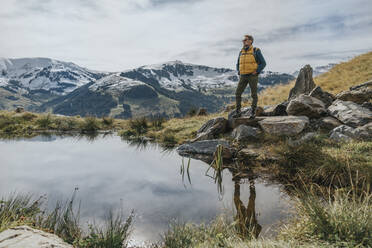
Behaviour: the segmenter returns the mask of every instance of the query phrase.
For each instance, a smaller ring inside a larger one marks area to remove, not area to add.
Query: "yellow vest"
[[[239,60],[239,67],[240,75],[246,74],[250,74],[256,71],[258,66],[253,53],[254,53],[254,51],[253,46],[249,46],[251,47],[246,51],[244,48],[241,50],[241,54]]]

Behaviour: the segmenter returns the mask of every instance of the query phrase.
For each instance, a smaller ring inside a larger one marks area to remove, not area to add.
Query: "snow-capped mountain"
[[[125,71],[121,73],[121,76],[133,78],[135,74],[140,74],[146,78],[155,80],[158,82],[159,86],[167,90],[178,92],[184,90],[206,90],[215,88],[230,87],[236,84],[237,79],[236,72],[230,69],[222,68],[214,68],[206,66],[186,63],[177,60],[159,64],[142,66],[136,69]]]
[[[27,92],[31,91],[44,90],[56,94],[62,95],[71,92],[77,88],[82,86],[90,82],[93,82],[99,78],[102,77],[103,73],[92,71],[70,62],[64,62],[47,58],[28,58],[10,59],[0,58],[0,86],[9,88],[15,91],[22,91]]]
[[[67,115],[94,115],[98,116],[109,115],[121,118],[128,118],[139,116],[158,115],[172,117],[185,115],[190,109],[204,107],[210,112],[218,111],[227,103],[233,102],[235,89],[239,78],[235,70],[198,65],[176,61],[144,66],[120,72],[100,72],[92,71],[74,64],[46,58],[25,58],[21,59],[0,59],[0,97],[0,109],[12,109],[19,106],[36,111],[51,111],[55,113]],[[288,82],[295,78],[288,74],[267,71],[260,74],[259,90],[272,85]]]
[[[178,92],[185,90],[196,90],[202,92],[209,92],[215,89],[220,89],[236,87],[239,79],[237,73],[237,71],[225,68],[216,68],[200,65],[185,63],[178,61],[172,61],[167,63],[143,66],[135,69],[122,72],[120,75],[145,82],[154,86],[158,85],[163,88],[171,91]],[[268,71],[265,71],[260,74],[259,89],[265,88],[272,85],[280,83],[285,83],[295,78],[292,75]]]
[[[145,83],[131,79],[120,76],[119,73],[114,73],[116,74],[111,74],[98,80],[88,88],[93,91],[106,91],[114,93],[115,92],[120,92],[129,90],[134,87],[138,86],[142,86],[146,85]]]

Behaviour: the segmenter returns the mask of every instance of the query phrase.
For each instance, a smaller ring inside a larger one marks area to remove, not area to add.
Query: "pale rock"
[[[233,130],[232,135],[233,139],[239,142],[245,141],[256,140],[260,138],[261,133],[262,133],[260,129],[249,126],[243,125],[239,125],[238,127]]]
[[[305,116],[315,118],[320,117],[327,114],[327,109],[326,111],[325,105],[322,101],[316,98],[307,95],[301,94],[301,95],[291,100],[287,107],[286,111],[288,115]]]
[[[291,89],[289,95],[288,100],[294,99],[295,98],[301,94],[309,94],[315,87],[316,86],[313,80],[312,74],[313,70],[310,65],[306,65],[302,68],[301,68],[300,72],[296,80],[295,86]]]
[[[264,131],[266,133],[273,135],[278,135],[289,136],[296,135],[302,132],[309,123],[309,118],[305,116],[275,116],[273,117],[267,117],[264,119],[258,122],[260,126]]]
[[[55,235],[40,230],[34,229],[28,226],[20,226],[8,229],[0,233],[0,248],[73,248],[73,246],[64,242],[62,239]]]
[[[372,121],[372,112],[368,109],[361,106],[353,102],[349,101],[348,101],[337,100],[332,103],[332,105],[328,107],[328,110],[329,114],[338,119],[345,124],[349,126],[355,127],[362,126]]]

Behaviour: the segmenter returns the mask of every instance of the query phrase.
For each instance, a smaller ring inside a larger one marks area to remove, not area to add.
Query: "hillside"
[[[357,56],[349,61],[340,63],[336,65],[329,71],[318,76],[314,77],[315,84],[319,86],[324,90],[334,94],[336,94],[342,91],[347,90],[352,86],[359,84],[372,79],[372,51],[364,54]],[[294,86],[294,80],[290,83],[285,85],[277,85],[266,89],[262,91],[259,95],[259,103],[261,106],[268,105],[277,104],[286,100],[289,94],[290,89]]]
[[[227,68],[217,68],[174,61],[144,66],[119,72],[98,72],[87,69],[70,62],[65,62],[47,58],[28,58],[12,59],[0,58],[0,109],[11,110],[20,107],[33,112],[48,112],[65,115],[96,116],[100,117],[107,116],[126,119],[144,116],[183,117],[192,109],[205,108],[210,113],[217,112],[234,99],[234,94],[238,79],[237,72]],[[260,77],[259,91],[266,88],[279,83],[286,83],[293,79],[292,75],[281,73],[266,71]]]

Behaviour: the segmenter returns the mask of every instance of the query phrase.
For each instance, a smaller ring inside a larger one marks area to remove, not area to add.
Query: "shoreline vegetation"
[[[190,223],[170,223],[169,230],[163,234],[160,242],[149,247],[185,248],[192,247],[372,247],[372,195],[371,186],[372,176],[372,141],[356,141],[338,142],[330,140],[325,133],[320,132],[308,141],[293,147],[288,138],[265,136],[258,144],[263,156],[268,153],[277,157],[276,162],[262,165],[252,164],[253,171],[283,185],[295,203],[296,215],[290,219],[288,223],[279,227],[278,234],[274,239],[256,238],[252,222],[245,220],[247,230],[242,234],[238,220],[220,216],[210,223],[198,225]],[[165,119],[160,118],[152,119],[141,118],[129,120],[121,120],[108,117],[101,118],[76,116],[72,117],[47,114],[39,114],[21,111],[9,111],[1,110],[0,115],[0,138],[7,139],[36,136],[43,132],[72,132],[84,134],[114,131],[125,140],[147,139],[167,147],[173,147],[195,137],[197,130],[207,121],[216,117],[227,117],[228,112],[224,112],[202,116],[188,116],[183,118]],[[121,215],[108,214],[107,226],[102,227],[91,226],[88,232],[83,232],[78,221],[79,211],[73,206],[74,198],[65,204],[57,206],[55,211],[44,212],[40,201],[29,196],[16,194],[0,200],[0,231],[13,226],[26,224],[55,233],[69,243],[79,247],[129,247],[127,243],[132,225],[133,213],[125,218]],[[372,51],[344,63],[337,64],[328,72],[313,79],[317,85],[334,94],[371,79]],[[259,106],[278,104],[287,98],[289,91],[293,86],[293,82],[286,85],[275,86],[262,91],[259,96]],[[230,139],[226,136],[221,138]]]

